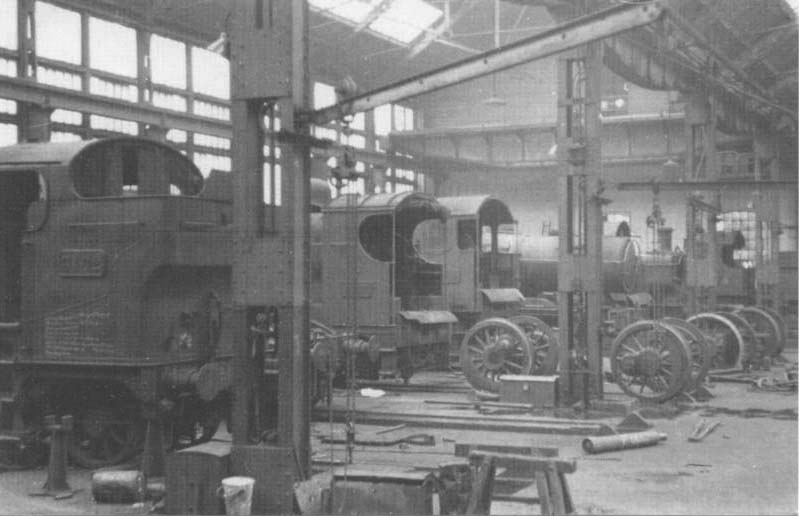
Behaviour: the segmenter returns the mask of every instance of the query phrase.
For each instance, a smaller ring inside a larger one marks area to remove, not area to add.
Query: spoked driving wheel
[[[768,312],[758,307],[748,306],[738,310],[734,313],[739,315],[745,319],[759,336],[763,346],[763,352],[767,358],[778,355],[781,349],[781,333],[779,325],[775,318]]]
[[[557,338],[551,327],[538,318],[530,315],[518,315],[510,318],[509,320],[521,328],[524,332],[532,347],[532,355],[533,365],[531,370],[531,374],[550,375],[555,373],[557,366]]]
[[[90,408],[80,413],[75,417],[72,443],[69,449],[69,454],[73,461],[80,466],[87,468],[95,468],[113,465],[123,462],[133,456],[143,439],[143,427],[142,420],[122,407],[107,406]]]
[[[744,352],[745,342],[738,328],[729,319],[718,313],[701,313],[690,317],[686,321],[692,324],[702,332],[711,349],[712,361],[711,369],[725,369],[741,367],[741,362]]]
[[[709,345],[701,331],[690,323],[678,318],[669,317],[661,319],[662,322],[671,326],[679,332],[680,332],[687,344],[690,351],[691,368],[690,387],[694,388],[700,384],[706,376],[712,365],[712,353]]]
[[[639,321],[624,328],[614,341],[611,348],[611,366],[613,375],[621,389],[629,395],[644,400],[656,402],[664,401],[678,394],[690,381],[691,371],[688,346],[680,332],[666,324],[653,321]]]
[[[509,320],[500,318],[491,318],[479,322],[470,329],[465,336],[461,346],[461,362],[463,371],[470,384],[478,389],[498,393],[500,386],[499,376],[507,374],[529,374],[533,366],[533,350],[524,330]]]
[[[774,355],[776,357],[782,352],[786,343],[788,336],[788,328],[784,318],[778,311],[770,307],[764,306],[758,306],[758,308],[769,314],[777,324],[779,332],[778,333],[778,345]]]

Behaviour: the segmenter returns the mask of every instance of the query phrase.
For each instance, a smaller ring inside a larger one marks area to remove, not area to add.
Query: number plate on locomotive
[[[106,273],[106,252],[102,249],[64,249],[59,252],[56,268],[58,274],[62,277],[104,277]]]

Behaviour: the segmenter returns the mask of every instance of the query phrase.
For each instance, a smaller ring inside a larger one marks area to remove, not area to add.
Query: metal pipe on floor
[[[583,449],[588,453],[596,453],[642,447],[654,445],[663,440],[667,440],[667,435],[663,433],[651,431],[585,438],[582,442]]]

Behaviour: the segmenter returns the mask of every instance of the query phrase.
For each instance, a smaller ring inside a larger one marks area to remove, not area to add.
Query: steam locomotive
[[[224,324],[231,297],[231,203],[212,188],[203,188],[203,177],[191,161],[171,147],[146,139],[124,137],[69,143],[24,144],[0,148],[0,367],[0,421],[5,429],[21,430],[40,427],[44,414],[71,414],[74,418],[74,439],[68,451],[74,462],[89,468],[120,462],[131,456],[141,443],[145,407],[166,414],[169,442],[190,444],[210,437],[218,422],[218,408],[227,384],[225,363],[231,356],[229,325]]]

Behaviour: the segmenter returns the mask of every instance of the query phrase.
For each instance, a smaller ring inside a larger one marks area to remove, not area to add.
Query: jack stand
[[[147,419],[147,426],[143,452],[141,462],[141,470],[146,479],[157,477],[163,477],[165,474],[165,450],[163,436],[163,417],[157,413],[149,413]]]
[[[56,424],[55,415],[47,415],[45,419],[45,424],[51,435],[50,451],[47,478],[41,491],[30,493],[30,496],[52,496],[57,500],[71,498],[78,490],[72,490],[67,481],[67,439],[73,428],[72,416],[68,415],[61,416],[61,424]]]

